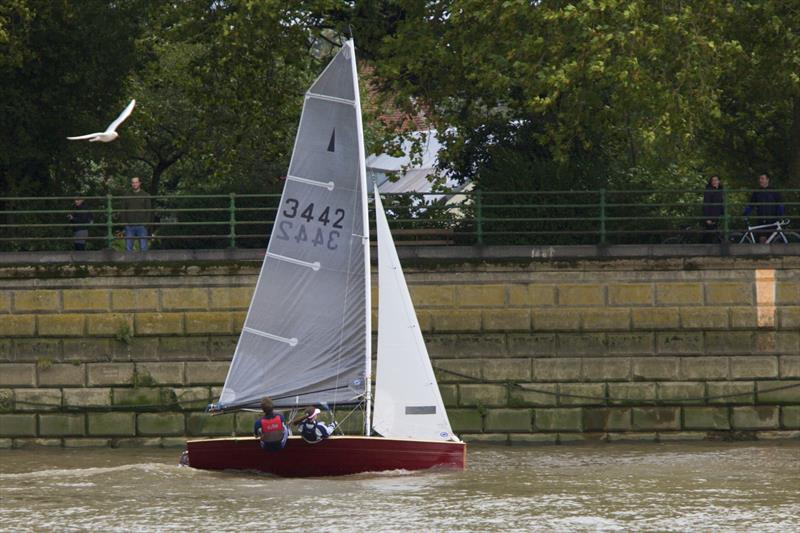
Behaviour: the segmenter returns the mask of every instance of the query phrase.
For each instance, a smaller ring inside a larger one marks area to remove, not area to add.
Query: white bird
[[[107,128],[104,132],[100,132],[79,136],[71,137],[67,137],[68,140],[84,140],[88,139],[91,142],[110,142],[116,139],[119,135],[115,130],[131,113],[135,105],[135,99],[132,99],[126,108],[122,112]]]

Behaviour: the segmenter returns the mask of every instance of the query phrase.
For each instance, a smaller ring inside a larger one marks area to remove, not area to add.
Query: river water
[[[468,448],[468,467],[464,472],[440,471],[363,474],[339,478],[285,479],[248,472],[208,472],[177,466],[180,449],[41,449],[0,451],[0,531],[302,531],[325,532],[358,531],[718,531],[800,532],[800,441],[764,443],[609,444],[542,447],[485,447],[474,445]]]

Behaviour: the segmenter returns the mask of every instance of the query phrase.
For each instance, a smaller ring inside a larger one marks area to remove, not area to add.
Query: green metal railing
[[[751,190],[722,190],[724,215],[718,221],[720,230],[712,234],[703,230],[702,190],[639,190],[617,191],[601,189],[592,191],[482,191],[427,194],[386,194],[384,204],[398,243],[485,245],[636,244],[710,242],[735,240],[736,233],[746,226],[743,211],[750,198]],[[265,248],[280,202],[280,194],[230,194],[216,195],[185,195],[153,196],[148,241],[151,248]],[[78,226],[70,223],[67,216],[74,211],[71,197],[0,197],[0,251],[71,249],[75,238],[72,231]],[[122,216],[125,212],[121,207],[124,196],[107,196],[82,197],[94,221],[88,225],[87,249],[124,248]],[[800,229],[800,189],[780,189],[785,213],[782,219],[797,219],[793,231]],[[753,212],[750,219],[759,220]]]

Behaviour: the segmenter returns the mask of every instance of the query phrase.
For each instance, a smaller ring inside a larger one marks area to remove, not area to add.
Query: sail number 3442
[[[313,202],[301,209],[300,202],[293,198],[286,198],[285,207],[281,214],[286,218],[278,223],[276,237],[282,240],[294,240],[297,244],[308,243],[315,247],[324,246],[332,251],[338,248],[337,242],[342,234],[336,229],[343,229],[342,223],[347,212],[343,209],[326,206],[322,208],[316,208]],[[304,221],[310,224],[315,223],[320,224],[324,227],[306,228]]]

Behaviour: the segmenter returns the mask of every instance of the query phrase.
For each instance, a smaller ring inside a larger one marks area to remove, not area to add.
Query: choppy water
[[[0,531],[244,531],[542,531],[800,531],[800,442],[762,443],[619,444],[523,448],[469,447],[467,471],[398,472],[315,479],[282,479],[255,473],[207,472],[176,466],[180,450],[128,449],[61,450],[51,449],[0,451]]]

